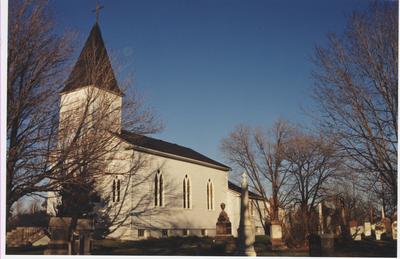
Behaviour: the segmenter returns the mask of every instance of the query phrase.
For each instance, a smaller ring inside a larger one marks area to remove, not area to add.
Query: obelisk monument
[[[248,186],[246,173],[242,173],[241,196],[241,202],[240,221],[239,225],[238,232],[237,248],[236,255],[252,256],[256,256],[256,253],[254,249],[255,235],[254,227],[250,217],[249,204]]]

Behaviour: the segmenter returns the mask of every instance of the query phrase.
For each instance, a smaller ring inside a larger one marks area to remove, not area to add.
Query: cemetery
[[[7,88],[7,124],[6,176],[2,186],[5,191],[5,255],[72,255],[84,256],[97,255],[252,256],[353,257],[397,257],[398,153],[398,1],[292,1],[290,8],[271,1],[158,0],[150,1],[106,1],[107,8],[98,1],[94,7],[90,1],[51,1],[13,0],[5,8],[8,40],[6,56]]]
[[[397,231],[397,222],[395,217],[392,224],[390,218],[385,217],[383,210],[381,221],[372,224],[366,220],[363,224],[357,224],[357,220],[353,220],[348,223],[348,229],[336,231],[338,226],[334,226],[332,222],[332,209],[327,207],[321,202],[318,207],[319,219],[318,232],[310,234],[306,246],[299,248],[287,246],[284,241],[284,236],[281,225],[277,222],[271,224],[271,236],[256,236],[253,223],[250,219],[250,212],[247,175],[242,174],[242,186],[240,222],[238,230],[238,238],[233,237],[229,216],[225,210],[225,204],[221,203],[221,211],[216,221],[216,235],[212,237],[198,237],[194,236],[151,239],[140,241],[125,241],[108,239],[94,240],[92,234],[93,230],[93,222],[88,219],[77,219],[75,223],[69,217],[50,217],[48,229],[32,228],[18,228],[7,234],[8,254],[78,255],[196,255],[208,256],[213,255],[252,256],[356,256],[377,256],[396,257]],[[343,238],[348,235],[350,239]]]

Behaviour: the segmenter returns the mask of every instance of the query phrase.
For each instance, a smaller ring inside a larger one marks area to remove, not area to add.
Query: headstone
[[[320,235],[324,233],[324,227],[323,212],[323,204],[322,202],[318,204],[319,212],[319,231]]]
[[[49,224],[50,240],[48,244],[48,248],[44,252],[45,255],[70,255],[74,254],[85,255],[89,255],[91,251],[91,235],[93,228],[92,220],[86,219],[78,219],[77,221],[75,230],[72,237],[72,241],[70,244],[68,235],[72,220],[70,217],[51,217]]]
[[[284,244],[282,241],[282,229],[281,222],[279,221],[272,221],[271,223],[270,232],[272,248],[272,250],[280,250],[285,249]]]
[[[256,256],[256,253],[254,249],[255,235],[255,230],[252,222],[250,218],[248,189],[247,176],[244,172],[242,176],[241,193],[241,206],[240,221],[238,231],[237,248],[236,255],[249,256]]]
[[[339,225],[335,227],[335,237],[339,237],[342,233],[342,230],[340,225]]]
[[[371,230],[371,223],[369,222],[365,222],[364,225],[364,233],[366,237],[370,237],[372,235]]]
[[[91,237],[93,229],[93,221],[88,219],[78,219],[76,229],[78,233],[78,239],[79,245],[75,246],[75,248],[76,254],[83,255],[90,255],[91,253]]]
[[[325,234],[321,234],[321,252],[322,252],[321,256],[332,256],[334,251],[334,234],[332,233],[323,233]]]
[[[231,233],[231,223],[227,214],[225,211],[225,204],[221,202],[221,211],[217,220],[216,227],[216,232],[215,241],[216,245],[221,245],[224,247],[225,253],[229,254],[235,251],[235,240]]]
[[[381,240],[381,238],[382,234],[386,232],[384,224],[381,222],[380,222],[375,225],[375,234],[376,240]]]
[[[394,221],[392,224],[392,236],[394,240],[397,240],[397,221]]]
[[[353,220],[349,222],[350,234],[352,238],[352,239],[356,239],[355,238],[357,234],[357,221],[355,220]]]
[[[69,244],[68,237],[68,233],[70,225],[73,220],[69,217],[51,217],[49,223],[49,230],[51,239],[48,244],[48,248],[44,252],[45,255],[66,255],[71,254],[71,248]]]
[[[392,223],[390,218],[384,218],[382,219],[382,223],[383,223],[385,228],[385,232],[388,237],[389,234],[390,236],[392,231],[391,229]]]
[[[231,236],[231,223],[227,214],[225,211],[225,204],[223,203],[221,203],[221,209],[222,209],[219,215],[216,225],[216,235],[219,236]]]
[[[308,237],[309,255],[311,257],[320,257],[321,255],[321,238],[319,235],[315,234],[310,234]]]
[[[357,226],[356,231],[356,236],[355,234],[354,240],[357,240],[358,241],[362,239],[362,234],[364,234],[364,226]]]

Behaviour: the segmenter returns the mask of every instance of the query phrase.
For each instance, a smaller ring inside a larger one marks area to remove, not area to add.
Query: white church
[[[104,100],[108,100],[115,109],[111,126],[119,143],[116,158],[103,170],[107,171],[102,178],[97,180],[97,190],[107,202],[97,204],[96,209],[99,214],[109,213],[111,223],[108,238],[132,240],[173,236],[214,236],[216,232],[216,222],[221,211],[220,204],[225,203],[226,211],[232,224],[232,234],[236,237],[239,224],[240,208],[240,196],[241,188],[229,181],[230,168],[223,164],[193,150],[176,144],[127,131],[121,128],[121,108],[123,100],[123,95],[114,77],[107,86],[88,80],[82,75],[93,70],[81,68],[89,51],[105,52],[104,67],[111,67],[97,21],[91,30],[90,34],[70,76],[76,79],[69,81],[61,92],[60,111],[60,125],[64,123],[65,117],[71,107],[79,107],[79,103],[85,101],[89,92],[93,92],[102,97],[91,105],[104,105]],[[265,234],[260,219],[264,217],[265,208],[261,214],[255,210],[255,203],[262,199],[250,191],[250,209],[256,234]],[[124,174],[124,168],[131,167],[135,160],[131,157],[139,158],[147,163],[134,174],[135,180],[129,179]],[[48,193],[47,211],[51,216],[56,214],[55,208],[59,199],[55,193]]]

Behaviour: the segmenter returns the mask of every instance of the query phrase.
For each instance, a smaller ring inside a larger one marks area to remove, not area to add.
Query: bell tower
[[[96,21],[92,28],[83,48],[61,93],[60,112],[60,128],[67,126],[74,129],[74,123],[80,120],[83,115],[93,122],[96,120],[101,120],[103,126],[109,130],[117,133],[121,133],[121,110],[123,93],[119,87],[103,40],[98,22]]]

